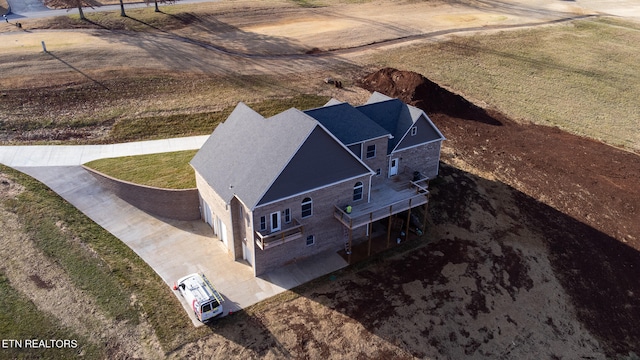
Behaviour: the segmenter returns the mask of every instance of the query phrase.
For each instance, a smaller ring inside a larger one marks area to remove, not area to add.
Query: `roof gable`
[[[404,148],[436,140],[444,140],[444,137],[422,110],[404,103],[398,99],[391,98],[383,94],[374,92],[366,104],[356,108],[388,131],[393,135],[388,144],[388,153],[400,148]],[[415,126],[425,127],[419,132],[420,136],[411,138],[406,144],[399,144],[406,138],[410,130],[420,119],[421,124]]]
[[[224,123],[220,124],[190,162],[194,168],[224,201],[228,202],[237,195],[249,208],[253,208],[318,123],[295,109],[290,109],[271,118],[266,119],[241,102]]]
[[[270,202],[363,175],[372,174],[372,170],[350,151],[346,146],[370,139],[393,135],[389,140],[388,153],[435,140],[444,140],[443,136],[423,111],[375,92],[367,104],[355,108],[347,103],[330,102],[324,107],[303,112],[293,108],[266,119],[243,103],[239,103],[224,123],[218,126],[191,161],[191,165],[217,194],[228,204],[235,196],[251,209]],[[407,138],[407,134],[415,123],[418,128],[418,137]]]
[[[318,188],[324,186],[371,173],[369,168],[351,154],[349,150],[340,144],[322,127],[318,126],[312,132],[267,191],[257,205],[261,205]]]
[[[414,136],[411,130],[408,131],[393,150],[401,150],[422,144],[438,140],[444,140],[444,138],[435,126],[428,119],[426,115],[421,114],[411,128],[416,127],[416,132]]]
[[[250,209],[254,209],[257,205],[357,176],[371,173],[370,169],[355,156],[314,119],[301,111],[293,108],[267,119],[240,102],[224,123],[219,125],[190,162],[193,167],[209,185],[228,204],[235,195]]]

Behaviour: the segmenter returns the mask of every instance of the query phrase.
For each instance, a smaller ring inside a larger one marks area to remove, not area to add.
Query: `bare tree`
[[[123,0],[118,1],[120,2],[120,6],[121,12],[120,16],[122,17],[126,17],[126,14],[124,8]]]
[[[162,3],[175,3],[175,0],[153,0],[153,1],[155,5],[155,12],[160,12],[158,4],[159,2]],[[144,0],[145,2],[145,4],[149,5],[151,2],[151,0]]]

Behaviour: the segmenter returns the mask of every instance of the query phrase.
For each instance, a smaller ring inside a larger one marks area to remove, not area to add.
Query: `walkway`
[[[103,188],[93,176],[81,167],[82,163],[100,158],[195,149],[199,149],[207,136],[104,145],[53,146],[0,146],[0,163],[14,168],[42,182],[101,226],[125,243],[156,271],[170,287],[179,278],[192,272],[203,272],[214,284],[226,299],[226,311],[236,311],[347,265],[337,253],[329,253],[279,269],[258,278],[254,277],[251,267],[240,262],[233,261],[205,223],[200,221],[177,221],[156,218],[134,207]],[[196,327],[200,325],[187,303],[180,301]]]

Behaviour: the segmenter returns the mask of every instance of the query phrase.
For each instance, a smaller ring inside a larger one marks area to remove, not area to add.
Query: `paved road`
[[[42,4],[44,3],[40,0],[8,0],[9,5],[11,9],[12,13],[21,14],[26,13],[41,12],[46,11],[49,9]]]
[[[226,299],[226,312],[241,309],[318,277],[346,266],[346,262],[337,253],[328,253],[281,268],[258,278],[254,277],[252,269],[249,265],[232,260],[219,240],[213,236],[211,229],[203,221],[180,221],[160,219],[146,213],[125,202],[106,189],[88,172],[80,166],[84,162],[100,158],[195,149],[199,149],[208,136],[192,137],[108,145],[48,146],[0,146],[0,163],[14,168],[42,182],[98,224],[125,243],[156,271],[169,287],[179,278],[192,272],[202,272],[211,279]],[[189,305],[174,291],[195,326],[202,325],[195,317]]]
[[[71,14],[78,14],[77,8],[67,9],[50,9],[43,5],[43,0],[7,0],[11,8],[11,12],[7,17],[12,20],[27,18],[41,18],[57,16],[63,16]],[[87,13],[105,11],[120,11],[120,5],[105,5],[105,6],[90,8],[92,7],[83,7],[83,12]],[[140,8],[155,5],[151,3],[148,5],[143,2],[131,3],[125,4],[125,13],[127,9]],[[191,3],[215,2],[221,0],[181,0],[180,4]],[[161,2],[159,5],[162,6]]]

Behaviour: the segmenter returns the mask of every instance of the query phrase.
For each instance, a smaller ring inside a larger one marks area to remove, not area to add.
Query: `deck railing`
[[[389,203],[385,203],[366,212],[358,211],[357,206],[352,207],[352,212],[349,214],[342,208],[336,205],[333,216],[349,228],[353,229],[407,210],[416,206],[422,205],[428,202],[427,194],[428,196],[427,184],[428,178],[416,181],[410,181],[410,186],[415,189],[415,193],[402,199]],[[375,198],[371,201],[375,204]]]
[[[303,226],[294,217],[293,222],[293,226],[289,227],[285,229],[267,234],[264,234],[259,231],[255,231],[256,237],[256,243],[260,249],[264,250],[276,246],[281,245],[287,242],[291,241],[296,240],[302,237],[303,233]]]
[[[410,182],[412,186],[416,188],[418,192],[419,193],[423,193],[428,192],[428,186],[429,180],[428,178],[424,178],[419,180],[413,181]]]
[[[429,201],[427,197],[429,190],[427,190],[427,179],[415,181],[410,181],[411,187],[415,189],[415,193],[400,200],[395,201],[391,203],[386,203],[365,212],[358,210],[357,206],[352,207],[350,215],[342,208],[336,205],[333,216],[350,229],[354,229],[367,224],[413,208],[417,206],[425,204]],[[376,202],[375,199],[371,201]]]

